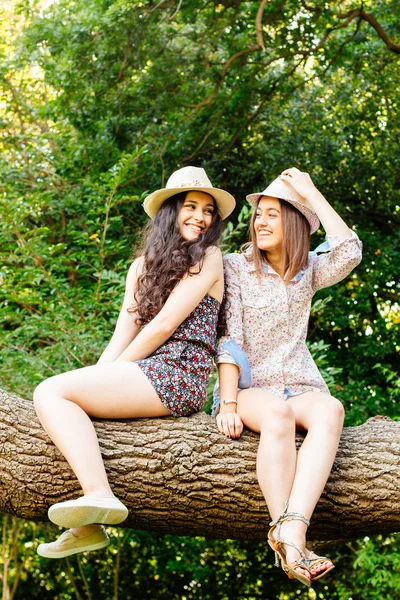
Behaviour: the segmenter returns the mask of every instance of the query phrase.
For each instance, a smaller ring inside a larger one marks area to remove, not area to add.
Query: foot
[[[128,510],[123,503],[119,501],[116,497],[103,497],[90,495],[86,495],[77,499],[55,504],[50,507],[48,513],[49,519],[56,524],[66,528],[78,528],[95,523],[100,523],[113,525],[118,524],[125,520],[128,515]]]
[[[308,558],[305,546],[306,539],[305,538],[305,529],[304,524],[298,521],[286,521],[281,524],[280,532],[279,534],[281,539],[296,545],[305,555]],[[283,543],[283,547],[286,553],[286,561],[288,565],[292,565],[296,563],[303,563],[303,556],[296,548],[287,543]],[[307,569],[297,565],[294,570],[307,579],[311,579],[310,573]]]
[[[103,526],[101,526],[88,535],[80,536],[74,535],[71,530],[65,531],[55,542],[40,544],[37,549],[37,552],[40,556],[48,558],[58,559],[82,552],[97,550],[109,546],[110,540]]]
[[[306,549],[305,553],[307,557],[310,561],[310,569],[311,579],[314,580],[320,579],[323,576],[335,568],[333,562],[328,558],[323,556],[319,556],[314,552]]]

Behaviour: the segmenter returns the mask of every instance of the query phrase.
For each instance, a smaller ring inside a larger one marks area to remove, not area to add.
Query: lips
[[[192,231],[196,233],[201,233],[203,230],[204,229],[200,227],[192,224],[186,223],[185,225]]]

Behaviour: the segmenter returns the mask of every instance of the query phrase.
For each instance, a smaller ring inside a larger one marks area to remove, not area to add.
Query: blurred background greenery
[[[35,385],[49,375],[95,362],[111,335],[121,302],[125,276],[146,218],[140,205],[147,192],[163,186],[173,169],[190,164],[205,167],[214,185],[227,188],[239,204],[224,234],[224,251],[234,251],[246,240],[249,214],[244,195],[259,190],[290,165],[309,172],[324,194],[364,242],[364,261],[347,280],[318,294],[309,327],[310,347],[333,392],[346,405],[346,425],[356,425],[379,413],[398,419],[399,382],[398,367],[400,308],[399,276],[400,166],[400,56],[400,1],[328,2],[290,0],[213,2],[206,0],[3,0],[0,9],[0,212],[0,361],[0,386],[30,399]],[[113,529],[113,543],[107,551],[52,562],[36,556],[36,543],[53,538],[57,530],[50,524],[34,524],[4,515],[0,572],[3,585],[2,600],[23,599],[254,599],[306,599],[370,600],[400,597],[398,535],[331,545],[329,551],[338,568],[309,591],[290,581],[272,565],[272,555],[262,543],[165,536]],[[312,237],[314,246],[324,239],[321,232]],[[382,28],[372,26],[371,14]]]

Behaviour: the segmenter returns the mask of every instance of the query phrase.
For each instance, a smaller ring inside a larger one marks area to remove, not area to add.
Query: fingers
[[[300,170],[294,167],[284,170],[281,174],[281,178],[283,176],[289,177],[292,177],[297,174],[302,172]]]
[[[305,172],[302,172],[298,169],[296,167],[292,167],[283,171],[280,176],[283,179],[294,179],[298,177],[300,175],[309,175]]]
[[[243,423],[240,417],[237,413],[233,413],[235,414],[235,424],[237,436],[239,438],[243,431]]]
[[[238,438],[242,434],[243,428],[243,424],[239,415],[235,412],[222,413],[224,414],[219,413],[217,417],[217,425],[220,432],[231,438]]]

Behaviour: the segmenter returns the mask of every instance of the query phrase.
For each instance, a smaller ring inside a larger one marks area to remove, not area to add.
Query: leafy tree
[[[332,392],[345,403],[348,424],[356,424],[379,412],[397,418],[400,305],[398,273],[399,251],[399,51],[400,29],[398,0],[355,3],[287,0],[255,1],[227,0],[218,3],[135,0],[65,0],[44,4],[38,0],[11,0],[0,7],[1,163],[0,277],[2,386],[29,397],[34,386],[46,376],[95,362],[112,331],[121,300],[125,274],[145,220],[140,205],[147,191],[161,187],[175,167],[193,164],[205,166],[214,184],[229,189],[237,197],[238,209],[227,229],[223,249],[233,251],[246,241],[249,216],[245,194],[262,188],[289,164],[310,172],[322,191],[364,241],[364,261],[347,280],[319,295],[310,323],[310,342],[322,368],[330,369]],[[316,593],[298,589],[272,568],[263,545],[215,540],[170,538],[130,532],[114,536],[112,547],[105,553],[54,563],[36,557],[31,539],[48,539],[56,530],[3,517],[3,584],[18,598],[107,598],[130,597],[211,598],[280,598],[372,599],[398,596],[396,537],[360,541],[332,548],[339,566],[329,581],[316,585]]]

